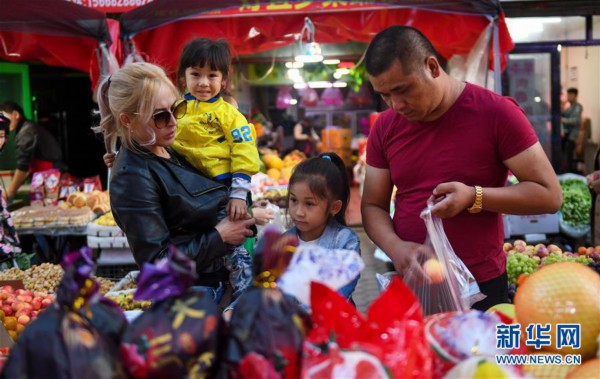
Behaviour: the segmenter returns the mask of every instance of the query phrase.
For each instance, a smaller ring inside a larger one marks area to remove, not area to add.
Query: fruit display
[[[547,246],[543,244],[531,245],[527,245],[525,241],[521,240],[516,240],[512,243],[508,242],[504,244],[504,250],[507,255],[507,272],[509,284],[517,285],[520,275],[528,276],[540,267],[559,262],[573,262],[587,265],[600,260],[600,245],[595,248],[589,247],[580,247],[575,254],[567,251],[563,252],[558,246],[552,244]]]
[[[580,348],[577,349],[571,346],[562,346],[559,350],[556,346],[556,339],[551,339],[551,344],[541,346],[542,351],[561,354],[580,354],[583,360],[593,357],[596,353],[598,346],[597,337],[600,333],[600,303],[597,298],[600,291],[600,277],[593,270],[583,265],[571,262],[560,262],[543,267],[529,276],[517,289],[515,297],[515,304],[516,318],[523,328],[522,335],[526,335],[525,328],[532,323],[551,324],[551,330],[554,335],[557,324],[580,324],[581,335],[580,340]]]
[[[284,189],[271,189],[264,192],[262,196],[262,200],[268,200],[269,202],[278,206],[281,208],[288,208],[287,197],[287,188]]]
[[[93,223],[102,226],[117,226],[113,213],[110,211],[101,216],[94,220]]]
[[[21,279],[26,290],[43,292],[48,293],[55,293],[58,285],[63,275],[63,271],[62,266],[48,263],[41,263],[43,264],[33,266],[28,269],[23,271],[18,268],[13,268],[6,270],[0,272],[0,280],[16,280]]]
[[[0,280],[22,280],[26,290],[49,293],[55,293],[58,286],[63,276],[64,271],[60,265],[47,263],[43,263],[39,265],[35,265],[26,270],[21,270],[18,268],[11,268],[0,272]],[[116,283],[104,278],[95,277],[99,284],[101,293],[107,293]]]
[[[145,300],[139,301],[133,300],[134,292],[136,291],[130,290],[113,292],[104,295],[108,298],[112,300],[117,303],[120,308],[125,311],[138,310],[144,310],[150,307],[152,303],[150,300]]]
[[[294,167],[307,158],[305,154],[297,150],[293,150],[282,159],[279,156],[272,152],[267,152],[262,156],[262,160],[266,168],[266,173],[273,182],[265,185],[284,185],[288,183],[293,171]]]
[[[0,319],[6,328],[12,339],[15,341],[28,323],[37,317],[38,313],[50,305],[55,300],[54,296],[43,292],[20,289],[15,290],[9,286],[4,286],[0,288]]]

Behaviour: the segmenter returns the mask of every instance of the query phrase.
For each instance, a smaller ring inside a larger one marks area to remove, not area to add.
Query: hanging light
[[[323,58],[320,45],[314,40],[315,29],[314,25],[311,20],[307,17],[305,17],[304,24],[300,34],[299,42],[299,46],[300,54],[295,56],[295,62],[310,63],[321,62]],[[307,43],[302,42],[306,36]]]

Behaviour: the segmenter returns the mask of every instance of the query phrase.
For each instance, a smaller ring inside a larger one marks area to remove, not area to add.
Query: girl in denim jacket
[[[297,235],[301,245],[316,245],[323,248],[332,249],[342,249],[355,250],[360,256],[360,241],[357,235],[353,230],[346,226],[345,215],[350,195],[350,186],[346,168],[341,158],[336,153],[328,152],[304,161],[296,167],[290,179],[288,190],[289,214],[294,226],[285,233]],[[352,302],[351,296],[359,279],[359,276],[354,280],[337,291]]]

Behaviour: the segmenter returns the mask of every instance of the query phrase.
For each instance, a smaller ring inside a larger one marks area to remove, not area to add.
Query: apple
[[[32,319],[28,316],[26,315],[22,315],[17,318],[17,323],[23,325],[27,325],[31,320]]]
[[[30,317],[33,319],[37,317],[38,313],[38,311],[34,310],[32,312],[31,310]]]
[[[22,315],[24,315],[29,316],[30,312],[30,310],[26,309],[20,309],[15,313],[15,317],[17,317],[17,318]]]
[[[493,306],[488,309],[485,313],[494,313],[498,315],[505,323],[512,324],[515,319],[515,309],[514,304],[506,303],[501,303]]]
[[[32,301],[32,297],[27,295],[18,295],[16,298],[17,300],[22,302],[26,302],[28,303]]]
[[[439,261],[434,258],[430,258],[423,264],[423,268],[425,272],[429,277],[432,283],[437,284],[442,282],[444,278],[444,273],[443,268]]]
[[[509,251],[513,249],[513,245],[509,242],[505,242],[503,246],[503,250],[508,253]]]
[[[34,310],[38,310],[42,308],[42,299],[38,298],[35,298],[31,303],[33,311]]]
[[[3,313],[4,311],[5,316],[11,316],[15,313],[10,305],[3,305],[2,308]]]
[[[523,246],[523,247],[527,245],[525,241],[523,240],[518,239],[513,242],[514,247],[515,246]]]
[[[562,251],[558,246],[554,244],[551,244],[547,246],[548,251],[551,253],[555,252],[560,253],[562,253]]]
[[[47,297],[43,299],[41,303],[43,308],[47,307],[49,305],[53,302],[53,299],[52,299],[48,297]]]

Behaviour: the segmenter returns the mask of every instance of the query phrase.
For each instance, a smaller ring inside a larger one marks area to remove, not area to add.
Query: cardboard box
[[[324,151],[335,149],[350,148],[352,139],[351,133],[351,129],[331,128],[327,128],[322,130],[321,135],[322,144]]]
[[[520,235],[541,233],[548,234],[559,233],[559,217],[557,213],[553,214],[534,215],[528,216],[508,215],[507,217],[509,224],[510,232],[511,236]]]

